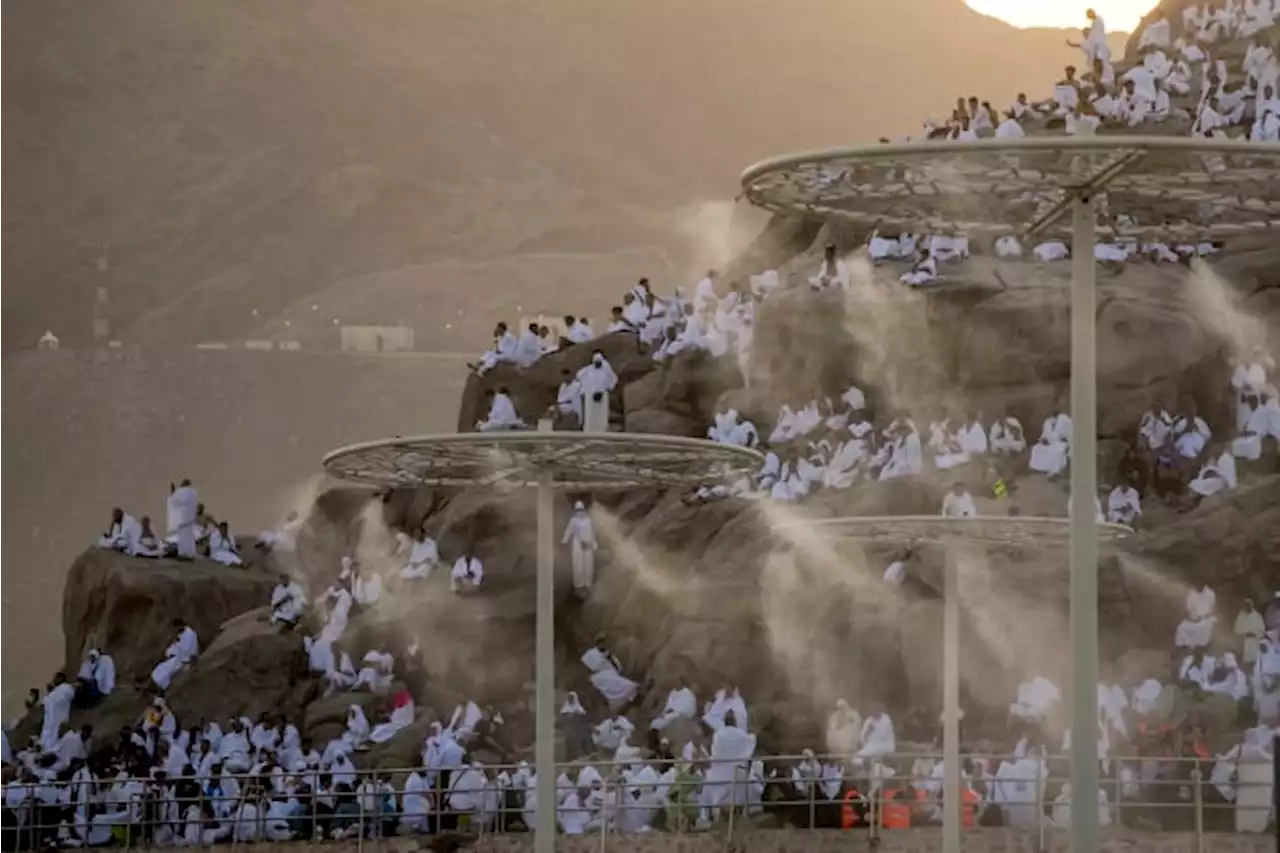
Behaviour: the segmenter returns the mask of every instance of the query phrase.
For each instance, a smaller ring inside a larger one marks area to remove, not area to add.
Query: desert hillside
[[[871,0],[789,3],[778,0],[599,4],[577,0],[534,3],[388,0],[322,9],[298,0],[185,4],[137,0],[87,6],[65,0],[5,0],[5,351],[28,346],[48,325],[68,344],[87,341],[96,286],[110,287],[114,337],[167,344],[250,335],[292,307],[323,303],[292,326],[313,322],[358,322],[364,309],[341,292],[361,292],[366,279],[408,269],[400,287],[417,294],[504,288],[507,278],[484,266],[444,272],[426,265],[446,259],[477,261],[527,253],[611,252],[657,245],[671,249],[679,266],[703,262],[686,223],[700,203],[730,200],[741,167],[781,151],[915,132],[926,115],[943,115],[958,95],[978,94],[1004,104],[1021,86],[1046,88],[1074,54],[1057,31],[1019,31],[969,10],[961,0],[904,0],[888,16]],[[592,266],[566,278],[580,288],[609,287]]]
[[[4,32],[4,432],[5,695],[45,678],[57,661],[57,603],[66,569],[117,504],[159,516],[168,481],[191,475],[211,505],[246,533],[270,523],[331,447],[359,438],[452,428],[464,370],[459,362],[194,352],[195,341],[270,336],[335,347],[333,321],[415,325],[427,348],[480,351],[494,320],[517,312],[601,310],[642,273],[665,292],[720,250],[742,167],[781,151],[915,132],[924,116],[944,114],[957,95],[980,94],[1000,104],[1022,87],[1045,89],[1074,54],[1057,31],[1019,31],[970,11],[961,0],[902,0],[889,17],[871,0],[632,3],[380,0],[359,4],[211,2],[4,0]],[[111,335],[126,345],[112,355],[25,352],[45,328],[55,329],[67,350],[89,346],[98,287],[110,292]]]

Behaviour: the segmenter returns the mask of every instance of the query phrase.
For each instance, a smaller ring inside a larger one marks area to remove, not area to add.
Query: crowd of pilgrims
[[[529,764],[485,766],[475,753],[504,754],[501,711],[468,702],[431,727],[416,767],[359,772],[352,757],[395,735],[415,718],[410,669],[383,652],[367,654],[355,683],[341,690],[379,693],[389,718],[372,726],[362,703],[350,704],[344,732],[323,745],[314,743],[283,715],[265,712],[256,719],[178,721],[163,694],[170,672],[152,671],[154,699],[137,722],[111,734],[65,727],[72,708],[99,703],[117,687],[111,655],[92,649],[73,683],[59,672],[43,698],[34,690],[30,703],[44,706],[41,732],[15,753],[4,738],[6,849],[145,843],[164,847],[425,833],[536,828],[536,778]],[[591,715],[575,691],[567,694],[557,721],[571,762],[557,776],[557,822],[565,834],[708,828],[733,807],[752,815],[770,808],[785,822],[850,827],[867,824],[869,803],[876,802],[875,820],[887,829],[939,822],[945,768],[935,757],[939,743],[925,716],[896,724],[880,703],[868,702],[865,717],[849,702],[839,699],[827,717],[824,741],[788,761],[759,756],[746,697],[730,684],[702,704],[687,682],[670,690],[662,711],[644,724],[633,710],[642,688],[601,638],[580,657],[593,689]],[[1104,783],[1098,792],[1102,820],[1143,828],[1188,828],[1194,817],[1166,805],[1190,805],[1190,766],[1202,767],[1207,828],[1262,833],[1270,822],[1272,754],[1280,720],[1280,591],[1264,614],[1245,601],[1229,633],[1217,629],[1217,598],[1208,587],[1187,594],[1187,615],[1172,640],[1180,661],[1164,682],[1150,677],[1132,685],[1099,683],[1098,728]],[[1008,709],[1000,748],[963,759],[964,823],[1023,828],[1069,825],[1071,797],[1058,756],[1070,746],[1048,739],[1063,697],[1051,680],[1035,675],[1021,683]],[[1238,710],[1235,745],[1218,755],[1210,751],[1203,721],[1191,715],[1174,726],[1169,713],[1174,694],[1201,699],[1216,695]],[[200,645],[193,629],[179,620],[165,659],[195,660]]]
[[[1029,129],[1052,131],[1060,126],[1067,135],[1094,135],[1099,128],[1130,128],[1139,133],[1163,124],[1194,136],[1280,142],[1280,62],[1276,55],[1280,5],[1270,0],[1212,0],[1185,8],[1180,20],[1159,19],[1144,27],[1138,38],[1138,60],[1121,73],[1114,67],[1103,18],[1089,9],[1081,43],[1068,42],[1082,51],[1084,73],[1069,65],[1049,97],[1033,102],[1022,92],[1003,114],[976,96],[959,97],[948,121],[926,120],[921,140],[1021,139]],[[939,285],[947,280],[947,267],[970,256],[969,241],[962,233],[876,233],[868,248],[874,263],[910,263],[900,279],[903,284],[914,287]],[[1220,245],[1207,241],[1170,244],[1156,239],[1121,238],[1094,246],[1097,261],[1116,266],[1131,262],[1182,263],[1219,251]],[[1013,235],[997,238],[992,252],[1005,261],[1027,257],[1044,262],[1068,259],[1072,250],[1062,241],[1048,240],[1026,248]],[[1118,228],[1137,223],[1123,212],[1115,217]],[[1175,106],[1193,99],[1195,106]]]
[[[326,694],[370,691],[385,715],[372,724],[362,704],[351,704],[342,736],[315,745],[281,715],[181,725],[163,698],[174,678],[200,656],[196,631],[180,621],[147,680],[155,699],[137,722],[113,734],[67,728],[72,709],[96,706],[117,687],[110,651],[91,649],[74,681],[59,673],[27,702],[44,713],[40,734],[13,751],[5,730],[5,847],[100,846],[131,834],[161,846],[431,832],[457,827],[534,827],[537,783],[530,766],[485,767],[472,751],[501,752],[501,712],[469,702],[433,725],[417,767],[406,774],[358,773],[351,756],[393,737],[416,719],[411,680],[418,650],[354,649],[344,639],[350,616],[381,601],[383,585],[423,583],[441,563],[439,547],[424,529],[397,535],[389,573],[344,556],[336,582],[311,599],[295,579],[283,575],[271,596],[272,622],[291,632],[310,622],[320,629],[300,639],[310,670]],[[779,801],[814,802],[828,825],[865,825],[867,797],[883,801],[882,825],[940,821],[942,762],[900,755],[893,721],[881,705],[868,705],[866,718],[842,699],[828,717],[824,758],[807,749],[798,761],[758,758],[745,698],[728,685],[701,706],[689,684],[670,691],[664,710],[639,733],[631,710],[641,688],[601,640],[581,657],[598,696],[594,716],[571,691],[559,713],[574,766],[558,776],[558,823],[565,833],[708,827],[730,803],[756,813]],[[1207,800],[1227,806],[1224,828],[1262,832],[1269,820],[1271,756],[1280,714],[1280,591],[1263,616],[1245,601],[1224,644],[1215,597],[1209,587],[1189,592],[1170,671],[1130,685],[1099,684],[1099,744],[1106,784],[1098,792],[1105,822],[1124,800],[1148,802],[1159,783],[1186,801],[1185,769],[1156,759],[1183,755],[1203,763]],[[957,518],[979,514],[962,474],[977,467],[992,499],[1009,499],[1022,475],[1055,478],[1066,473],[1072,448],[1069,412],[1048,412],[1033,443],[1016,416],[937,411],[923,435],[909,412],[878,417],[855,385],[839,396],[784,405],[766,434],[732,408],[716,414],[708,438],[765,451],[764,467],[734,484],[702,488],[690,499],[754,498],[795,502],[818,490],[939,471],[957,475],[939,513]],[[1140,34],[1141,62],[1116,78],[1101,18],[1091,11],[1081,47],[1090,71],[1078,79],[1070,67],[1050,99],[1032,104],[1022,94],[1003,118],[977,98],[961,99],[946,126],[927,125],[927,138],[1018,137],[1028,121],[1061,119],[1068,133],[1092,132],[1103,121],[1138,125],[1173,118],[1169,96],[1200,92],[1192,132],[1220,136],[1241,125],[1254,140],[1280,138],[1274,46],[1259,38],[1236,68],[1213,56],[1217,44],[1271,32],[1279,9],[1266,0],[1222,0],[1188,8],[1179,22],[1156,21]],[[1241,359],[1229,380],[1237,403],[1233,434],[1218,439],[1193,407],[1146,413],[1112,487],[1096,499],[1100,520],[1140,525],[1144,495],[1181,506],[1238,486],[1238,460],[1255,463],[1280,443],[1280,395],[1268,380],[1269,359],[1258,350]],[[1035,675],[1023,681],[1009,709],[1008,750],[964,761],[965,821],[1024,826],[1069,821],[1070,786],[1049,781],[1055,750],[1043,734],[1062,697],[1056,685]],[[747,376],[756,306],[785,285],[775,270],[723,288],[713,270],[686,295],[658,298],[643,278],[614,309],[603,333],[630,332],[658,363],[687,350],[734,357]],[[117,507],[99,546],[146,558],[209,559],[231,568],[244,564],[230,527],[207,512],[190,480],[169,487],[166,534]],[[592,344],[599,336],[586,317],[565,316],[562,335],[536,323],[516,335],[503,322],[474,369],[482,375],[503,361],[524,369],[551,351]],[[563,376],[556,407],[587,431],[607,431],[617,376],[601,351],[594,349],[589,365]],[[969,256],[963,235],[875,235],[868,248],[872,262],[915,259],[903,282],[918,287],[939,280],[938,265]],[[1169,691],[1202,697],[1219,694],[1239,703],[1238,743],[1222,755],[1209,753],[1202,722],[1194,717],[1170,726],[1167,710]],[[589,509],[579,501],[564,532],[577,592],[590,595],[598,546]],[[1215,251],[1215,245],[1100,244],[1100,261],[1174,261]],[[507,388],[498,388],[479,431],[528,428]],[[483,563],[473,554],[459,553],[448,576],[452,593],[482,595]],[[851,289],[850,270],[831,245],[808,283],[812,290]],[[256,542],[262,550],[291,549],[301,523],[296,513]],[[706,736],[674,752],[664,732],[684,719]],[[886,568],[885,582],[900,585],[910,572],[909,552]],[[1069,257],[1066,245],[1044,242],[1031,250],[1039,261]],[[1167,825],[1183,818],[1136,808],[1124,818]],[[1023,247],[1008,236],[994,246],[1000,257],[1020,257]]]

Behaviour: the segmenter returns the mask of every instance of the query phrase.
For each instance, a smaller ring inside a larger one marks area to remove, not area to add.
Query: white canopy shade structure
[[[1096,239],[1100,236],[1131,236],[1194,243],[1275,232],[1280,240],[1280,143],[1198,138],[1100,135],[893,144],[804,152],[764,161],[747,169],[741,177],[742,194],[753,204],[772,212],[849,221],[868,227],[985,236],[1058,236],[1070,239],[1072,252],[1071,411],[1074,428],[1071,452],[1070,585],[1073,711],[1071,782],[1074,791],[1093,791],[1098,785],[1098,759],[1094,725],[1098,669],[1097,546],[1099,531],[1093,503],[1097,487]],[[1098,816],[1095,800],[1082,796],[1072,809],[1071,849],[1089,852],[1097,848]]]
[[[645,434],[554,432],[551,421],[543,419],[536,431],[429,435],[379,440],[348,446],[327,454],[322,465],[328,474],[338,479],[378,488],[535,488],[537,496],[536,736],[537,812],[535,853],[554,853],[556,840],[554,570],[553,492],[652,488],[694,487],[756,471],[765,461],[761,453],[747,448],[691,438]]]
[[[948,853],[959,853],[962,843],[959,678],[960,613],[959,578],[962,554],[975,547],[1006,547],[1060,550],[1068,544],[1071,532],[1071,519],[1051,517],[983,516],[965,518],[930,516],[854,517],[800,519],[775,526],[774,531],[788,539],[817,536],[826,541],[887,544],[915,547],[928,544],[941,546],[945,554],[944,581],[943,671],[944,849]],[[1134,532],[1129,527],[1107,523],[1096,524],[1099,541],[1114,542]],[[1096,752],[1095,710],[1091,708],[1085,718]],[[1072,729],[1073,745],[1078,741],[1077,720],[1073,715]],[[1073,714],[1080,713],[1080,705],[1073,701]]]

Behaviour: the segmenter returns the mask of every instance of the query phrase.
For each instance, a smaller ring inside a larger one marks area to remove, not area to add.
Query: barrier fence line
[[[318,771],[229,773],[217,777],[117,777],[92,783],[15,782],[5,785],[5,807],[18,849],[42,849],[54,844],[149,846],[355,839],[357,843],[391,836],[458,832],[476,835],[528,831],[536,813],[522,797],[535,791],[526,765],[490,765],[463,787],[465,767],[429,772],[421,768],[378,769],[335,775]],[[575,774],[590,765],[601,774],[587,786],[558,784],[560,830],[567,834],[599,833],[602,851],[611,835],[657,828],[682,834],[722,827],[730,841],[745,819],[768,812],[789,828],[863,830],[874,834],[940,823],[942,778],[934,774],[869,777],[863,764],[853,773],[854,756],[818,755],[811,760],[836,768],[828,778],[794,780],[788,771],[807,756],[765,757],[748,761],[612,761],[559,763],[560,774]],[[1201,851],[1205,847],[1206,818],[1233,812],[1232,831],[1241,820],[1258,831],[1274,820],[1272,796],[1237,805],[1210,792],[1230,783],[1238,795],[1255,787],[1271,787],[1271,766],[1263,781],[1214,780],[1202,773],[1203,760],[1183,758],[1110,759],[1110,764],[1136,767],[1142,779],[1105,778],[1104,824],[1118,825],[1131,815],[1171,831],[1194,831]],[[1049,773],[1049,765],[1064,759],[1037,756],[1037,775],[993,780],[1012,787],[999,800],[965,799],[962,815],[966,830],[982,825],[988,809],[1002,808],[1005,827],[1037,832],[1040,849],[1047,849],[1047,833],[1062,827],[1046,816],[1046,807],[1063,805],[1045,797],[1050,785],[1068,780]],[[709,782],[686,773],[690,766],[734,765],[729,778]],[[428,785],[422,789],[391,788],[390,780],[417,772]],[[565,797],[588,790],[575,809],[564,808]],[[892,761],[938,756],[893,754]],[[1163,815],[1177,821],[1177,827],[1159,826]]]

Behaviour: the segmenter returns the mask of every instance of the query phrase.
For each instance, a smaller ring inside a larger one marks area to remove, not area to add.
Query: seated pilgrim
[[[970,457],[985,455],[990,449],[987,433],[981,422],[981,411],[977,417],[973,418],[967,425],[961,424],[955,436],[965,454]]]
[[[1061,700],[1061,695],[1057,687],[1049,680],[1040,676],[1036,676],[1020,684],[1018,688],[1016,701],[1010,705],[1010,714],[1020,719],[1033,722],[1042,720],[1056,703]]]
[[[596,336],[587,317],[583,316],[577,318],[576,322],[567,330],[567,336],[570,341],[576,344],[581,344],[593,340]]]
[[[893,422],[884,432],[885,442],[873,463],[879,467],[878,479],[882,481],[899,477],[918,476],[923,468],[923,455],[919,434],[910,418],[904,418]]]
[[[1106,520],[1112,523],[1132,526],[1142,513],[1139,492],[1130,484],[1121,484],[1112,489],[1108,498]]]
[[[492,348],[484,353],[478,363],[473,366],[478,375],[482,375],[501,362],[514,362],[517,356],[518,344],[517,340],[509,331],[506,322],[499,322],[496,326],[494,332],[494,344]]]
[[[453,565],[450,578],[450,590],[454,592],[477,589],[481,586],[484,576],[483,563],[475,556],[468,557],[463,554]]]
[[[1059,475],[1066,469],[1069,458],[1071,435],[1071,419],[1067,414],[1062,413],[1044,419],[1039,442],[1032,448],[1029,464],[1031,469],[1053,477]]]
[[[1163,407],[1158,411],[1154,408],[1142,416],[1139,427],[1139,437],[1144,449],[1155,451],[1161,449],[1172,435],[1173,423],[1173,418]]]
[[[599,749],[610,752],[616,751],[619,747],[634,730],[634,726],[627,717],[620,714],[615,717],[605,719],[594,728],[592,735],[592,740]]]
[[[276,550],[291,551],[295,548],[297,535],[303,524],[298,512],[294,510],[289,512],[284,521],[277,529],[262,532],[258,538],[257,545],[261,548],[268,551]]]
[[[154,667],[151,674],[151,679],[162,691],[168,688],[174,676],[186,666],[190,661],[195,659],[199,652],[199,643],[195,630],[180,618],[174,618],[173,624],[178,633],[175,641],[168,646],[165,652],[165,658]]]
[[[601,635],[594,646],[586,651],[581,657],[581,661],[591,672],[590,681],[606,700],[611,710],[615,711],[629,704],[635,697],[639,689],[639,684],[623,676],[620,662],[608,649],[604,636]]]
[[[868,243],[868,254],[874,264],[879,264],[891,259],[898,257],[900,246],[899,240],[895,237],[886,238],[881,236],[878,231],[873,231]]]
[[[143,516],[141,520],[137,538],[129,552],[133,556],[156,558],[164,556],[167,550],[165,542],[153,531],[150,516]]]
[[[1178,626],[1175,633],[1175,645],[1181,648],[1194,649],[1206,647],[1211,643],[1216,619],[1215,613],[1216,595],[1208,585],[1204,585],[1200,590],[1190,590],[1186,597],[1186,606],[1187,616]]]
[[[1229,449],[1225,449],[1217,458],[1212,458],[1203,465],[1198,475],[1188,483],[1189,488],[1202,497],[1209,497],[1223,491],[1234,489],[1237,484],[1237,475],[1235,459]]]
[[[286,573],[282,573],[279,577],[278,582],[272,593],[271,600],[272,613],[270,620],[272,624],[282,624],[291,628],[297,623],[305,612],[307,604],[305,594],[301,586]]]
[[[522,369],[533,365],[542,355],[542,340],[539,333],[539,324],[531,323],[521,334],[517,341],[514,358],[515,364]]]
[[[991,453],[1001,455],[1013,455],[1023,453],[1026,449],[1026,443],[1021,423],[1016,417],[1010,415],[997,419],[992,425],[988,434],[988,442]]]
[[[978,514],[974,500],[962,482],[955,482],[950,493],[944,497],[941,514],[943,517],[954,518],[972,518]]]
[[[896,751],[896,738],[892,720],[881,704],[873,704],[873,712],[864,719],[858,739],[861,745],[855,754],[855,763],[860,763],[867,759],[876,759],[888,756]]]
[[[486,419],[477,422],[476,429],[483,432],[519,429],[524,428],[525,424],[517,413],[514,403],[506,387],[501,387],[495,392],[491,389],[486,389],[484,396],[489,403],[489,412]]]
[[[427,535],[424,529],[420,527],[413,534],[411,538],[407,537],[411,544],[406,564],[399,572],[400,577],[406,579],[425,579],[439,563],[439,555],[437,545],[434,539]]]
[[[111,523],[108,530],[98,541],[98,547],[111,549],[128,553],[135,549],[142,529],[136,518],[124,512],[120,507],[113,508]]]
[[[917,287],[927,285],[935,281],[938,277],[938,270],[937,261],[928,248],[921,248],[918,252],[911,269],[900,277],[900,283],[913,287]]]
[[[362,665],[352,689],[357,691],[365,689],[375,693],[385,693],[391,689],[394,670],[394,656],[389,653],[375,649],[367,652],[362,659]]]
[[[952,433],[949,417],[941,421],[932,423],[930,428],[931,434],[929,446],[934,453],[934,465],[940,470],[949,470],[969,462],[969,457],[961,439],[961,433]]]
[[[1209,675],[1206,685],[1203,689],[1208,693],[1214,693],[1229,696],[1234,702],[1246,698],[1249,694],[1249,679],[1245,672],[1241,669],[1235,656],[1232,652],[1226,652]]]
[[[1070,251],[1064,242],[1055,240],[1043,242],[1037,245],[1033,249],[1033,254],[1037,260],[1044,262],[1048,262],[1066,259],[1070,256]]]
[[[390,740],[400,731],[413,723],[415,716],[415,704],[410,693],[407,689],[402,689],[393,696],[392,709],[387,720],[374,727],[369,733],[369,740],[374,743],[382,743]]]
[[[229,533],[229,524],[225,521],[221,521],[209,537],[209,558],[223,565],[234,566],[242,566],[243,562],[238,553],[238,548],[235,538]]]
[[[581,385],[570,369],[563,369],[561,373],[561,382],[557,394],[557,408],[561,416],[572,416],[580,428],[582,423],[583,413],[583,394]]]
[[[1196,648],[1184,657],[1179,668],[1179,683],[1181,687],[1196,690],[1206,690],[1211,683],[1217,664],[1216,657],[1207,654],[1205,648]]]
[[[1026,133],[1015,114],[1011,111],[1004,115],[1003,119],[996,128],[994,134],[997,139],[1016,139],[1025,137]],[[1000,254],[1001,248],[997,242],[997,252],[1000,257],[1020,257],[1022,247],[1018,246],[1016,254]],[[1016,244],[1016,238],[1008,237]],[[1009,245],[1006,244],[1006,251]]]
[[[698,718],[698,706],[695,694],[687,685],[682,683],[679,687],[673,688],[669,693],[663,712],[651,721],[651,730],[662,731],[673,721],[681,718],[693,720]]]
[[[842,697],[837,702],[835,708],[828,718],[826,730],[826,748],[829,755],[842,757],[851,756],[859,749],[863,721],[861,715],[846,702]]]
[[[116,670],[113,658],[109,654],[105,654],[96,649],[91,649],[82,664],[78,673],[78,678],[86,688],[92,691],[94,697],[85,704],[93,704],[100,698],[106,697],[114,691],[116,684]]]

